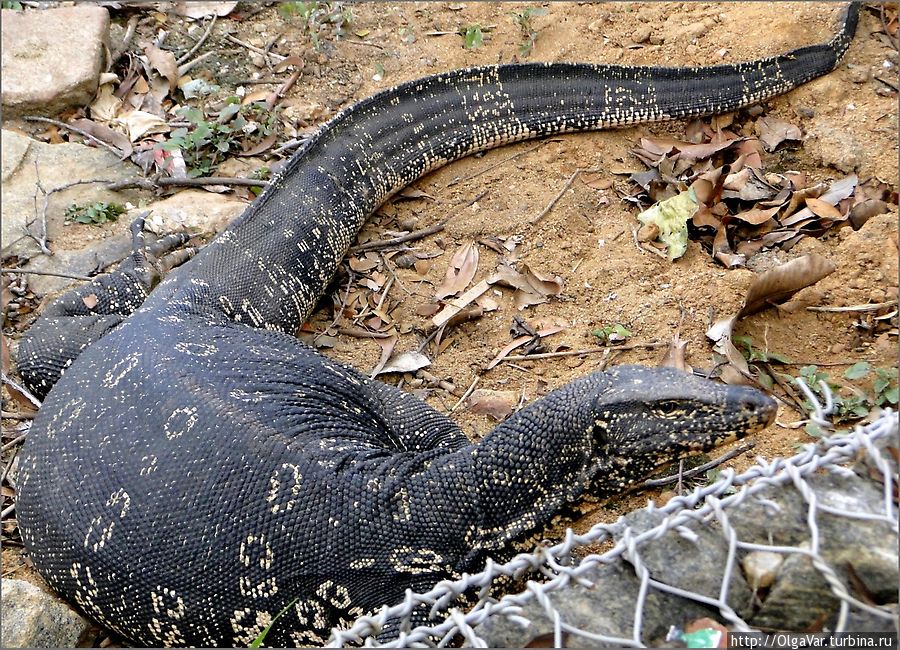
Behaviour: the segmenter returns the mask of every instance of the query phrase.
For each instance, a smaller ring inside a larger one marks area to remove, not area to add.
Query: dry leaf
[[[446,324],[451,318],[464,309],[472,302],[489,289],[489,280],[483,280],[457,298],[450,299],[441,311],[432,318],[432,322],[436,327],[440,327]]]
[[[771,219],[777,214],[781,207],[780,205],[769,209],[763,209],[755,208],[733,215],[733,219],[737,219],[753,225],[760,225]]]
[[[658,364],[663,367],[669,367],[688,372],[693,372],[693,368],[686,362],[686,350],[688,342],[681,339],[678,330],[673,335],[665,354]]]
[[[412,372],[431,365],[431,361],[424,354],[414,351],[406,351],[392,358],[372,375],[375,376],[386,373],[397,372],[403,373],[408,372]]]
[[[170,128],[163,119],[153,114],[144,111],[136,110],[115,120],[115,123],[123,125],[127,131],[129,139],[133,142],[137,142],[149,134],[156,133],[163,133],[168,132]]]
[[[821,199],[809,197],[805,201],[807,207],[816,215],[823,218],[834,220],[842,220],[844,217],[838,209],[833,205]]]
[[[469,410],[475,413],[487,415],[498,421],[503,420],[511,414],[514,408],[518,404],[519,398],[518,392],[512,391],[496,391],[485,389],[476,389],[467,400]]]
[[[778,118],[768,116],[759,118],[756,123],[755,127],[760,140],[767,151],[774,151],[779,144],[786,140],[800,140],[802,137],[802,133],[798,127]]]
[[[407,186],[398,193],[395,199],[395,201],[402,199],[428,199],[434,201],[434,197],[428,194],[423,191],[410,186]]]
[[[175,91],[177,84],[179,78],[178,67],[174,53],[169,51],[163,50],[149,43],[143,50],[150,64],[151,68],[156,70],[161,76],[167,80],[169,92]]]
[[[220,17],[224,17],[233,11],[239,2],[235,1],[189,1],[181,0],[175,3],[175,13],[179,15],[194,19],[198,19],[207,16],[216,15]]]
[[[236,155],[244,157],[256,156],[268,150],[276,143],[278,134],[274,131],[264,138],[258,143],[249,149],[238,153]]]
[[[818,255],[810,254],[795,259],[771,269],[760,276],[753,282],[745,298],[744,305],[738,313],[736,318],[742,318],[762,310],[771,305],[785,300],[801,289],[814,284],[834,271],[836,267],[834,263]]]
[[[477,270],[479,255],[477,247],[472,243],[468,243],[458,248],[452,258],[445,276],[445,282],[436,290],[436,298],[440,300],[456,294],[465,289],[474,277]]]
[[[852,195],[858,183],[858,178],[854,173],[833,183],[827,191],[817,198],[828,204],[835,205],[844,199]],[[816,217],[813,211],[808,208],[804,208],[789,217],[782,219],[782,225],[787,226],[794,225],[802,221]]]
[[[81,118],[72,122],[73,125],[90,134],[99,140],[120,150],[122,159],[124,159],[131,155],[133,148],[128,137],[116,130],[88,119]]]
[[[871,217],[889,212],[887,203],[879,199],[870,199],[857,204],[852,207],[849,214],[849,220],[854,230],[859,230]]]
[[[582,182],[587,186],[593,189],[604,190],[609,189],[613,184],[613,180],[600,173],[585,173],[580,175]]]
[[[383,349],[379,361],[373,369],[369,378],[373,378],[381,372],[391,355],[399,339],[399,336],[392,336],[388,338],[381,338],[375,339],[378,344]]]
[[[99,301],[97,295],[92,293],[82,296],[82,302],[89,310],[94,309],[97,305]]]

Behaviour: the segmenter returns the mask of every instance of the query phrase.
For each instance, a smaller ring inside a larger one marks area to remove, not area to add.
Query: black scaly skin
[[[329,628],[402,599],[405,589],[423,590],[444,578],[479,569],[487,555],[503,556],[513,542],[541,529],[559,508],[589,489],[595,496],[611,495],[667,460],[762,428],[773,418],[774,402],[754,390],[714,384],[676,371],[625,366],[577,379],[512,416],[474,446],[450,420],[416,399],[317,354],[290,336],[309,314],[366,216],[396,190],[441,164],[492,146],[550,134],[729,111],[772,97],[833,69],[854,34],[858,8],[853,5],[839,34],[831,42],[748,64],[682,69],[533,63],[444,73],[387,90],[340,113],[295,155],[284,174],[234,223],[190,262],[170,273],[138,310],[81,353],[50,392],[31,430],[22,456],[17,507],[19,525],[35,566],[54,588],[98,621],[137,643],[152,645],[247,645],[285,605],[296,599],[265,640],[275,646],[324,642]],[[59,322],[57,346],[45,330],[42,346],[66,348],[69,334]],[[40,361],[30,360],[29,385],[41,386]]]

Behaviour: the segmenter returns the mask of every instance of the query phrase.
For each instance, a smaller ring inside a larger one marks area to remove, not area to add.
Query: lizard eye
[[[660,401],[653,404],[652,409],[655,413],[664,416],[668,416],[676,413],[683,408],[681,406],[677,401]]]

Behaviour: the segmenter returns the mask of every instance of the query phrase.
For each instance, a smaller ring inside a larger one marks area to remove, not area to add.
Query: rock
[[[108,232],[106,236],[89,242],[82,248],[70,250],[58,249],[53,256],[40,255],[31,259],[23,268],[31,270],[75,274],[85,276],[90,276],[100,271],[105,271],[126,257],[131,251],[131,238],[129,234],[121,232],[117,233]],[[79,281],[52,276],[32,275],[29,278],[29,288],[37,295],[42,296],[61,291]]]
[[[14,579],[3,579],[2,584],[2,618],[3,624],[0,630],[0,642],[4,648],[21,647],[74,647],[85,640],[93,625],[56,597],[25,581]]]
[[[45,192],[76,181],[89,179],[120,180],[138,175],[138,167],[124,162],[107,150],[74,143],[52,145],[39,142],[5,128],[2,132],[2,181],[0,206],[2,226],[3,255],[15,254],[26,258],[38,253],[38,246],[24,234],[25,225],[35,219],[35,196],[38,179]],[[65,208],[74,203],[83,204],[98,201],[124,203],[130,200],[137,201],[138,194],[134,191],[112,192],[103,189],[99,183],[74,186],[64,191],[54,193],[50,198],[47,214],[48,235],[51,242],[63,234]],[[38,226],[35,222],[30,231],[37,233]],[[40,207],[44,199],[39,194],[37,203]]]
[[[771,586],[774,582],[779,570],[784,562],[785,558],[782,554],[766,551],[753,551],[744,557],[741,564],[745,575],[749,583],[754,589],[767,588]]]
[[[720,532],[710,527],[693,524],[681,527],[681,531],[670,531],[662,537],[645,541],[636,548],[642,562],[648,569],[652,578],[665,584],[712,598],[718,598],[721,589],[722,577],[728,561],[728,541]],[[733,571],[728,592],[728,604],[742,616],[751,603],[752,593],[740,572]],[[663,521],[664,517],[659,511],[638,510],[625,515],[624,521],[635,535],[651,529]],[[621,541],[617,534],[616,541]]]
[[[229,223],[243,212],[248,203],[228,195],[213,193],[202,190],[189,189],[181,191],[150,206],[151,214],[147,219],[146,229],[158,235],[181,230],[186,230],[192,233],[209,235],[218,233]],[[145,209],[131,210],[127,216],[129,220]]]
[[[649,41],[651,34],[651,28],[647,25],[640,25],[634,32],[631,37],[634,43],[643,43]]]
[[[805,147],[816,161],[826,166],[831,166],[845,173],[849,173],[860,168],[867,158],[867,152],[864,144],[849,132],[841,125],[821,118],[808,130]]]
[[[549,593],[548,597],[554,609],[565,614],[565,623],[595,634],[632,638],[636,599],[641,584],[631,566],[622,561],[600,567],[584,576],[593,583],[592,587],[576,585]],[[532,623],[526,627],[501,615],[490,618],[476,629],[477,634],[487,642],[488,647],[535,647],[548,636],[552,643],[554,624],[540,604],[532,599],[517,614]],[[670,626],[677,625],[681,626],[694,619],[709,615],[709,611],[698,603],[652,589],[648,591],[642,614],[641,638],[652,647],[660,647]],[[564,635],[563,647],[622,647],[606,644],[574,634]]]
[[[109,21],[107,9],[100,7],[84,5],[54,9],[17,11],[2,10],[2,89],[0,93],[5,119],[29,113],[52,115],[67,107],[89,104],[96,91],[107,45]]]

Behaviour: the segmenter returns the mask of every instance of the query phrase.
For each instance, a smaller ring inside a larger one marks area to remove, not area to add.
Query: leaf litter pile
[[[409,236],[413,223],[398,222],[390,239],[379,239],[394,219],[395,205],[388,204],[362,232],[356,251],[347,259],[332,296],[334,307],[330,324],[309,323],[303,336],[316,347],[332,347],[338,334],[376,339],[382,356],[369,373],[373,376],[400,373],[399,383],[426,395],[431,388],[441,387],[457,399],[451,411],[465,404],[469,410],[500,421],[527,402],[523,391],[475,389],[479,376],[503,363],[513,364],[530,359],[604,354],[604,366],[619,349],[667,347],[660,341],[630,342],[631,332],[619,323],[594,331],[598,346],[583,350],[552,342],[552,336],[572,326],[560,317],[528,318],[529,307],[564,298],[566,279],[529,266],[520,256],[523,235],[483,237],[455,244],[438,236],[432,244],[416,244],[417,236],[392,246],[392,238]],[[631,235],[640,249],[674,261],[684,253],[689,239],[699,242],[718,266],[755,268],[755,256],[768,249],[789,250],[804,237],[819,237],[846,226],[857,231],[870,217],[887,212],[898,196],[883,180],[849,175],[820,182],[804,172],[763,166],[766,160],[780,161],[780,152],[796,147],[804,135],[797,126],[773,117],[754,115],[752,111],[688,123],[683,139],[643,138],[631,153],[646,169],[612,169],[613,175],[627,176],[626,182],[592,170],[579,176],[586,186],[599,190],[614,188],[624,203],[641,209]],[[724,382],[756,385],[772,390],[782,379],[770,377],[771,367],[750,364],[731,339],[733,326],[742,318],[773,306],[790,311],[790,297],[836,270],[833,263],[815,255],[805,255],[761,273],[749,288],[742,309],[715,322],[706,334],[713,344],[711,368]],[[456,386],[450,379],[437,377],[425,369],[452,344],[447,333],[462,323],[471,323],[498,309],[505,296],[515,306],[507,345],[487,353],[470,386]],[[685,348],[676,331],[661,363],[688,370]],[[405,299],[429,296],[415,306],[416,322],[409,322],[403,310],[394,311]],[[437,200],[416,188],[407,188],[394,201]],[[896,337],[896,309],[887,307],[885,324]],[[411,348],[398,344],[402,335],[415,333],[419,342]],[[482,261],[484,251],[496,253],[489,267]],[[766,360],[777,363],[777,354]]]

